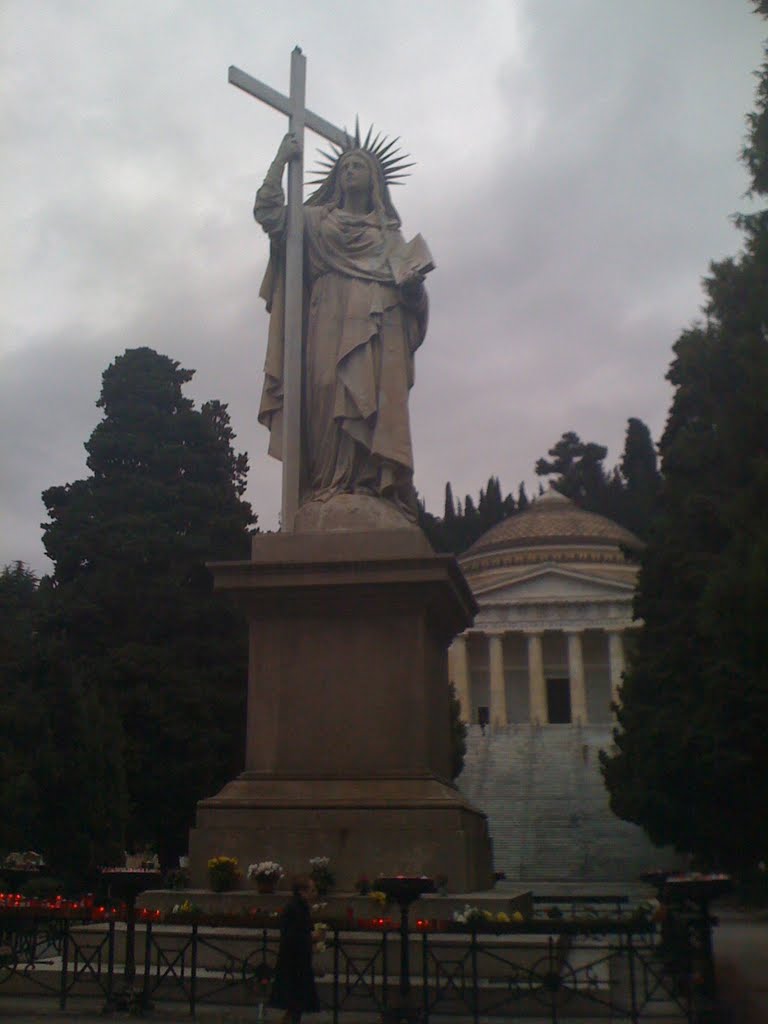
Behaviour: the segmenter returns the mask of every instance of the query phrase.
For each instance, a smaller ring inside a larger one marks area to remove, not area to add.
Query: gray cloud
[[[279,88],[286,89],[289,52],[300,41],[308,55],[308,105],[330,119],[351,125],[355,113],[400,136],[419,164],[396,198],[407,233],[424,232],[439,264],[430,280],[431,330],[419,355],[412,407],[418,488],[437,513],[447,478],[461,496],[498,472],[506,489],[534,482],[533,463],[567,428],[609,445],[611,460],[619,455],[627,416],[641,416],[658,436],[670,397],[664,378],[675,338],[698,313],[707,263],[739,248],[727,215],[742,207],[747,178],[737,161],[761,52],[761,22],[733,0],[651,0],[638,6],[602,0],[413,4],[376,2],[266,5],[138,0],[124,5],[11,0],[4,5],[1,51],[8,160],[3,159],[3,229],[12,251],[3,268],[0,364],[2,562],[21,557],[43,572],[40,490],[85,473],[83,444],[96,421],[100,373],[124,348],[147,343],[198,371],[188,391],[198,401],[215,396],[229,403],[239,447],[251,454],[250,497],[264,527],[276,525],[280,466],[265,457],[266,437],[255,421],[267,321],[257,294],[268,246],[249,216],[253,192],[284,129],[283,118],[225,84],[230,62]]]

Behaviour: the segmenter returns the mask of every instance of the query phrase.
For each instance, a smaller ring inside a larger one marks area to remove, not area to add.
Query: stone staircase
[[[496,870],[504,871],[509,879],[525,882],[536,879],[619,881],[635,879],[644,870],[666,863],[665,852],[654,848],[640,828],[616,818],[609,808],[608,797],[599,770],[598,751],[611,745],[611,725],[561,725],[540,727],[524,724],[495,729],[470,726],[465,767],[458,781],[462,793],[488,814]]]

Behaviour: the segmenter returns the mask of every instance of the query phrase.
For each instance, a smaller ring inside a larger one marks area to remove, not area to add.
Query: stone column
[[[503,649],[503,634],[489,634],[490,672],[490,723],[493,728],[507,727],[506,690],[504,672]]]
[[[546,687],[543,664],[543,646],[541,633],[527,633],[528,668],[529,674],[529,715],[531,724],[539,725],[548,724],[548,712]]]
[[[587,724],[588,720],[581,631],[566,631],[568,650],[568,663],[570,683],[571,705],[571,716],[573,724]]]
[[[609,670],[612,702],[619,703],[618,689],[622,680],[622,674],[625,668],[625,659],[623,639],[623,631],[618,629],[607,630],[608,636]]]
[[[466,635],[459,635],[455,639],[448,652],[449,668],[449,680],[454,683],[456,694],[461,706],[461,716],[464,722],[470,723],[472,710],[470,696],[470,683]]]

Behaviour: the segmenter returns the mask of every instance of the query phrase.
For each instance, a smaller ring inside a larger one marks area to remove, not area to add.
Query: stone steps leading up
[[[458,780],[460,789],[488,815],[496,869],[505,871],[509,878],[525,882],[533,878],[629,880],[663,860],[665,855],[653,847],[640,829],[613,816],[599,770],[598,750],[609,748],[612,742],[611,725],[579,726],[545,726],[515,725],[483,732],[475,725],[469,731],[464,771]]]

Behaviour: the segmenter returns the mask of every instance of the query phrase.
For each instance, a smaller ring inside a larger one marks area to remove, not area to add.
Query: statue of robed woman
[[[426,335],[428,303],[422,277],[433,265],[421,237],[406,244],[400,231],[400,219],[389,194],[386,151],[357,145],[332,160],[328,175],[304,207],[304,273],[302,413],[300,503],[328,501],[340,494],[366,495],[392,503],[410,520],[416,517],[408,396],[414,380],[414,354]],[[285,137],[256,197],[254,216],[272,240],[270,262],[260,291],[270,313],[269,335],[259,419],[270,431],[269,454],[282,458],[284,270],[286,211],[281,181],[286,162],[299,154],[298,143],[290,134]]]

